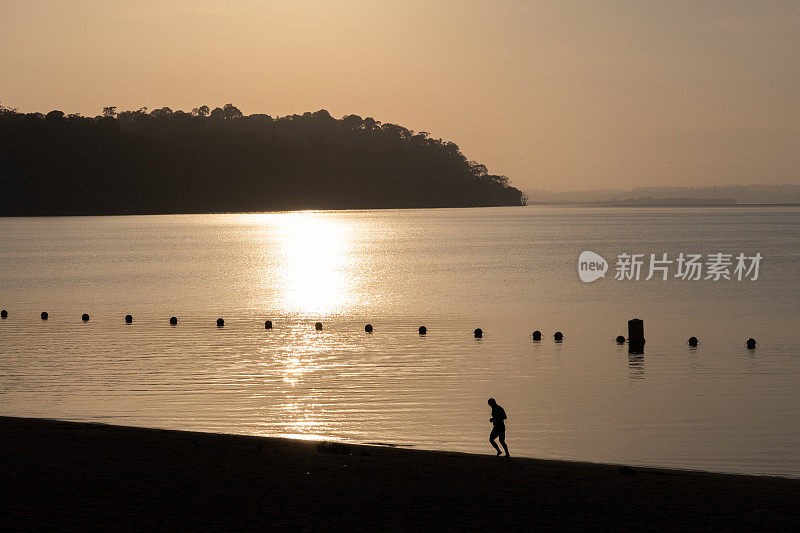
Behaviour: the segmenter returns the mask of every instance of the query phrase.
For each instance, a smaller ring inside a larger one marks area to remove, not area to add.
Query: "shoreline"
[[[386,207],[313,208],[291,208],[260,211],[198,211],[174,212],[168,211],[120,213],[46,214],[16,214],[8,215],[0,214],[0,219],[86,218],[160,216],[230,215],[252,215],[306,213],[346,213],[370,211],[456,210],[516,207],[597,207],[610,208],[633,207],[640,208],[644,207],[661,208],[669,207],[692,208],[713,208],[717,207],[732,208],[749,208],[760,207],[765,208],[800,207],[800,203],[681,203],[674,204],[664,203],[634,203],[630,204],[620,203],[545,202],[529,203],[523,205],[509,204],[500,205],[448,206]]]
[[[701,207],[705,208],[722,207],[732,208],[743,207],[799,207],[800,203],[603,203],[559,202],[541,202],[539,203],[528,203],[526,207],[534,206],[543,207],[656,207],[660,208],[667,207]]]
[[[17,219],[28,218],[32,219],[49,218],[96,218],[158,216],[185,216],[208,215],[258,215],[304,213],[348,213],[372,211],[455,210],[519,207],[526,207],[530,205],[504,204],[500,205],[476,205],[464,206],[460,205],[444,206],[391,207],[358,207],[336,208],[292,208],[255,211],[196,211],[176,212],[168,211],[160,212],[104,213],[67,214],[40,214],[6,215],[0,214],[0,219]]]
[[[800,522],[800,479],[511,457],[507,460],[485,455],[281,438],[192,432],[37,419],[0,417],[0,468],[3,490],[0,524],[5,528],[38,527],[125,529],[137,528],[248,529],[280,528],[382,530],[529,528],[746,529],[786,530]]]

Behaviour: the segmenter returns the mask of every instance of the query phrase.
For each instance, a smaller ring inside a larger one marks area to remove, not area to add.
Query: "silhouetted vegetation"
[[[277,118],[261,114],[246,115],[229,103],[221,108],[197,107],[189,113],[166,108],[117,112],[116,107],[105,107],[101,115],[91,118],[55,110],[48,113],[22,113],[0,106],[0,174],[4,183],[0,203],[0,215],[49,215],[216,212],[310,209],[492,206],[525,204],[525,196],[502,176],[488,174],[485,166],[466,159],[456,144],[432,138],[425,132],[416,133],[403,127],[353,115],[336,120],[326,110]]]

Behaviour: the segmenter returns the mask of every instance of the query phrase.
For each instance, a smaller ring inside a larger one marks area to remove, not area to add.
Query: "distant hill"
[[[626,190],[616,189],[601,189],[577,191],[556,191],[540,189],[527,191],[530,204],[578,204],[601,205],[721,205],[744,204],[800,204],[800,185],[788,185],[739,185],[704,187],[639,187]]]
[[[655,206],[706,205],[734,205],[738,203],[734,198],[696,198],[688,197],[666,198],[659,198],[645,197],[643,198],[632,198],[614,199],[607,203],[615,205],[642,206],[646,206],[650,205]]]
[[[425,132],[416,133],[403,127],[352,114],[336,120],[326,110],[277,118],[259,114],[245,116],[232,104],[210,110],[206,105],[185,113],[167,108],[118,112],[113,107],[105,108],[102,115],[91,118],[52,111],[45,115],[0,108],[0,174],[4,188],[0,200],[0,216],[231,212],[306,209],[447,207],[525,205],[523,192],[509,185],[508,177],[489,174],[485,166],[466,159],[456,144],[432,138]]]

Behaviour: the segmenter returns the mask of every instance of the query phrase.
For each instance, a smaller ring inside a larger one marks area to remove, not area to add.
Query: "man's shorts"
[[[490,440],[494,440],[495,438],[500,437],[501,441],[505,439],[505,435],[506,429],[504,424],[499,426],[494,426],[491,432],[490,436]]]

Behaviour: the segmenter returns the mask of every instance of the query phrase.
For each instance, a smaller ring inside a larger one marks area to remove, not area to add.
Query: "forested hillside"
[[[92,118],[55,111],[47,113],[23,113],[0,107],[0,175],[4,188],[0,200],[0,216],[229,212],[305,209],[445,207],[524,205],[524,194],[509,185],[507,177],[489,174],[485,166],[468,160],[454,143],[430,138],[426,132],[415,133],[403,127],[353,115],[335,119],[326,110],[277,118],[261,114],[243,115],[234,105],[210,110],[206,105],[185,113],[167,108],[118,112],[112,107],[104,108],[102,115]]]

